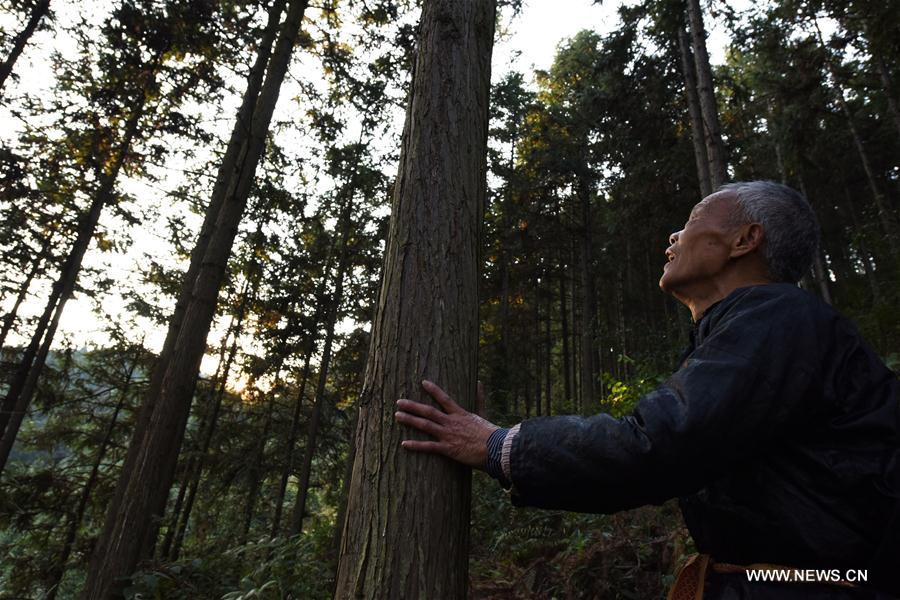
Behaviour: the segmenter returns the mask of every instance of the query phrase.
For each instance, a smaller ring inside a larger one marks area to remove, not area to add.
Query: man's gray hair
[[[720,187],[718,191],[728,191],[735,195],[738,207],[735,224],[753,222],[761,224],[764,231],[762,254],[772,279],[778,282],[797,283],[810,268],[820,242],[820,230],[815,214],[806,198],[794,189],[771,181],[732,182]]]

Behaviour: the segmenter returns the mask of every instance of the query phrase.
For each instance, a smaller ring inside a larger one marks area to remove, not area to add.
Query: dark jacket
[[[900,581],[900,540],[884,540],[886,525],[900,499],[900,397],[898,380],[861,338],[853,325],[824,302],[790,284],[769,284],[738,289],[709,309],[694,328],[691,346],[678,369],[665,383],[639,400],[632,414],[619,419],[603,414],[585,418],[572,416],[538,418],[523,422],[511,444],[510,465],[514,503],[549,508],[608,513],[678,497],[684,518],[699,550],[723,562],[746,564],[759,562],[820,569],[866,569],[877,545],[886,543],[897,568],[877,574],[884,579]],[[758,596],[741,576],[713,586],[741,588],[714,598],[776,597],[770,593]],[[804,598],[803,584],[779,584],[797,591]]]

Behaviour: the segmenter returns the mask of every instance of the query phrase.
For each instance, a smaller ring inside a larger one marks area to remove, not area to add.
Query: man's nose
[[[678,240],[680,235],[680,231],[679,231],[671,233],[669,239],[669,244],[671,245],[675,244]]]

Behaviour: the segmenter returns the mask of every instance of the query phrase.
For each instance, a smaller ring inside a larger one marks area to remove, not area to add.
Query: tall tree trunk
[[[509,400],[512,394],[512,385],[510,375],[510,289],[510,265],[509,253],[506,247],[509,227],[507,213],[509,203],[504,209],[504,232],[501,238],[502,245],[500,254],[501,266],[501,291],[500,326],[501,332],[500,349],[501,359],[498,371],[499,378],[494,383],[494,397],[501,399],[496,409],[496,404],[492,403],[492,409],[505,416],[509,410]]]
[[[164,539],[158,554],[161,559],[171,558],[171,551],[176,531],[181,520],[184,501],[191,482],[199,453],[195,451],[189,459],[183,469],[181,484],[172,510]],[[233,314],[220,345],[216,371],[210,380],[207,404],[212,407],[217,400],[217,390],[224,390],[219,383],[227,381],[229,373],[224,369],[231,347],[236,352],[237,347],[236,343],[237,339],[235,326],[238,316]],[[199,438],[204,438],[206,429],[209,423],[209,417],[215,410],[210,408],[206,417],[201,420]],[[247,282],[245,282],[241,295],[246,292]],[[228,344],[234,335],[234,342],[230,345]]]
[[[402,451],[399,440],[414,434],[394,423],[395,400],[402,397],[429,401],[419,383],[424,377],[436,381],[452,392],[464,408],[475,408],[478,340],[478,247],[484,208],[490,67],[496,8],[494,0],[429,0],[424,3],[419,32],[419,43],[394,195],[383,279],[360,404],[356,459],[337,575],[336,598],[465,598],[467,589],[468,535],[471,478],[469,469],[439,457]]]
[[[893,256],[900,255],[896,242],[897,229],[885,204],[885,199],[877,180],[867,152],[855,123],[852,111],[846,101],[838,75],[816,19],[813,22],[820,47],[824,55],[827,68],[834,82],[835,90],[835,96],[844,115],[856,149],[862,164],[872,194],[876,209]]]
[[[5,347],[5,342],[9,332],[14,324],[20,307],[26,298],[32,282],[44,261],[47,257],[52,241],[52,233],[47,236],[43,243],[41,250],[34,259],[32,266],[20,287],[13,305],[10,311],[4,318],[2,328],[0,331],[0,351]],[[0,432],[4,431],[6,420],[0,428]]]
[[[133,471],[139,450],[155,407],[165,373],[182,324],[186,309],[191,299],[199,271],[231,179],[243,168],[240,162],[244,140],[250,135],[252,122],[281,16],[288,0],[275,0],[269,10],[267,24],[262,36],[256,58],[249,72],[247,85],[231,136],[217,174],[213,190],[197,240],[192,251],[188,270],[183,278],[173,314],[169,321],[166,339],[152,372],[148,388],[138,412],[130,443],[115,491],[108,507],[103,529],[93,552],[88,572],[92,573],[101,570],[103,557],[108,555],[105,543],[110,539],[127,485]]]
[[[544,341],[543,346],[545,350],[544,361],[544,395],[546,406],[545,415],[549,416],[552,414],[551,397],[551,373],[552,351],[551,326],[552,291],[548,290],[544,323]],[[550,282],[547,280],[548,288]]]
[[[896,230],[885,203],[885,199],[877,180],[867,152],[855,123],[852,113],[844,98],[843,90],[838,87],[835,91],[840,106],[844,115],[856,149],[864,170],[883,229],[895,255],[897,249],[895,237]]]
[[[274,538],[278,536],[280,531],[287,485],[290,475],[294,469],[294,456],[297,437],[299,433],[300,414],[310,373],[311,358],[316,348],[315,332],[310,332],[311,340],[307,350],[301,375],[300,385],[294,404],[294,410],[286,444],[287,454],[283,464],[272,524],[271,537]],[[318,326],[318,319],[315,319],[314,328]]]
[[[342,485],[339,503],[336,518],[331,550],[331,559],[337,560],[340,550],[349,496],[353,465],[355,461],[356,451],[356,436],[352,434],[355,432],[358,420],[355,415],[350,424],[350,444],[342,480]]]
[[[586,181],[581,180],[578,193],[582,216],[581,257],[582,310],[581,337],[581,404],[582,410],[592,410],[598,401],[595,388],[595,379],[597,371],[595,342],[597,338],[597,304],[594,283],[593,268],[591,198],[590,189]]]
[[[249,464],[247,500],[245,504],[244,519],[240,541],[241,545],[246,544],[252,524],[255,509],[260,487],[262,465],[265,455],[265,449],[268,439],[274,411],[275,395],[274,391],[277,386],[273,386],[272,392],[270,392],[265,414],[262,434],[259,439]]]
[[[813,271],[816,284],[818,285],[821,298],[828,304],[832,305],[832,296],[829,284],[828,272],[825,263],[824,251],[821,245],[816,249],[813,261]],[[800,191],[809,204],[813,205],[807,191],[804,178],[802,172],[799,172],[799,179]]]
[[[573,236],[570,248],[571,254],[570,258],[572,290],[571,312],[572,334],[572,372],[571,376],[575,413],[581,414],[583,407],[583,403],[581,395],[580,374],[581,373],[580,354],[581,343],[575,343],[581,339],[581,330],[582,326],[578,310],[578,302],[576,302],[576,297],[577,283],[579,279],[577,267],[577,257],[575,240]]]
[[[728,180],[726,154],[720,131],[717,105],[715,96],[710,64],[706,44],[706,36],[703,23],[702,11],[698,0],[687,0],[687,10],[689,19],[698,87],[697,88],[703,120],[705,141],[706,141],[711,187],[714,191]]]
[[[298,483],[298,491],[291,522],[291,536],[301,533],[303,520],[309,491],[312,463],[316,449],[319,424],[325,400],[325,390],[332,352],[336,322],[343,297],[344,278],[350,252],[347,247],[350,224],[345,222],[343,226],[343,239],[341,243],[341,254],[336,275],[335,289],[327,318],[326,333],[319,369],[315,400],[308,427],[305,452]]]
[[[533,336],[534,343],[532,345],[534,357],[534,368],[527,370],[533,375],[533,379],[535,383],[535,415],[539,417],[543,415],[542,393],[543,371],[543,357],[541,331],[540,288],[540,283],[537,283],[534,288],[534,299],[533,322],[534,327]]]
[[[39,0],[35,4],[23,30],[15,37],[10,54],[6,61],[0,64],[0,97],[2,97],[2,93],[5,82],[10,75],[14,65],[29,40],[41,21],[47,13],[49,9],[50,0]]]
[[[872,296],[873,303],[877,304],[880,303],[882,296],[880,285],[875,273],[875,269],[872,263],[872,255],[869,251],[865,242],[865,232],[860,222],[853,197],[845,182],[843,188],[844,196],[846,200],[846,206],[849,213],[858,247],[857,251],[860,257],[865,275],[869,285]]]
[[[82,523],[86,509],[95,485],[99,476],[101,466],[111,442],[113,433],[120,413],[127,399],[142,347],[140,345],[127,372],[126,378],[117,403],[106,429],[95,459],[88,479],[80,494],[79,501],[75,511],[69,521],[61,555],[54,565],[51,575],[45,600],[54,600],[59,590],[59,586],[65,573],[68,561],[76,539],[78,529]]]
[[[562,365],[565,400],[566,403],[573,401],[571,379],[571,372],[569,342],[567,298],[565,269],[560,269],[559,285],[560,301],[561,334],[562,338]]]
[[[678,42],[681,58],[685,92],[691,124],[691,133],[701,198],[712,194],[709,159],[705,139],[705,134],[695,71],[695,64],[689,36],[683,25],[679,24],[678,29]]]
[[[0,474],[4,470],[22,422],[29,406],[48,355],[60,319],[66,303],[73,295],[84,256],[93,238],[103,208],[112,201],[118,174],[129,151],[145,107],[146,95],[141,92],[125,124],[124,136],[112,156],[112,162],[105,171],[98,168],[98,187],[88,211],[80,220],[76,237],[51,293],[51,297],[39,322],[34,336],[18,373],[27,372],[20,388],[11,385],[3,406],[13,405],[11,413],[7,416],[0,447]],[[42,334],[43,339],[33,361],[26,362],[28,353]],[[53,317],[47,327],[47,318],[52,311]],[[41,332],[45,325],[47,331]],[[23,370],[27,363],[27,371]]]
[[[315,308],[305,354],[304,365],[302,370],[299,389],[295,400],[291,423],[285,447],[287,454],[283,463],[281,477],[275,503],[275,511],[272,522],[271,537],[275,538],[279,535],[284,506],[284,501],[289,478],[294,469],[295,446],[298,435],[302,404],[310,372],[310,361],[317,348],[317,332],[321,314],[321,309],[325,302],[327,283],[330,277],[333,257],[334,245],[333,240],[330,245],[321,277],[315,293]]]
[[[892,118],[898,136],[900,136],[900,108],[898,108],[898,103],[894,93],[893,82],[890,73],[882,55],[879,52],[870,50],[871,54],[883,86],[888,106],[888,110]]]
[[[0,433],[5,433],[10,420],[14,414],[16,406],[21,396],[36,356],[58,303],[62,288],[58,278],[51,289],[49,298],[32,334],[29,344],[24,351],[14,374],[10,382],[0,410]]]
[[[229,374],[237,354],[238,341],[243,331],[243,325],[248,304],[254,302],[257,296],[259,278],[258,271],[250,276],[254,281],[250,284],[251,290],[248,297],[246,286],[235,318],[233,340],[220,376],[210,415],[203,434],[199,451],[192,470],[188,471],[189,486],[181,515],[180,522],[176,520],[176,529],[174,533],[171,548],[168,554],[171,560],[178,560],[203,473],[207,456],[215,433],[223,401],[226,393]]]
[[[215,223],[198,269],[190,301],[187,305],[156,396],[147,400],[152,406],[130,470],[125,470],[119,484],[123,489],[118,506],[112,506],[90,568],[84,598],[95,600],[121,595],[125,578],[134,570],[148,540],[154,537],[158,518],[164,509],[186,424],[197,375],[233,242],[246,206],[247,198],[265,143],[265,139],[307,4],[306,0],[291,0],[286,18],[282,25],[250,123],[249,135],[243,135],[233,171],[227,174],[228,180]]]

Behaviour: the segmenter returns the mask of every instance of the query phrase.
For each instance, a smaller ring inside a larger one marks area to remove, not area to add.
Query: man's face
[[[683,229],[672,234],[669,239],[670,245],[665,252],[668,259],[659,283],[661,289],[680,298],[690,297],[703,292],[713,284],[729,262],[735,229],[731,224],[733,212],[737,207],[732,192],[717,192],[705,198],[693,208]]]

